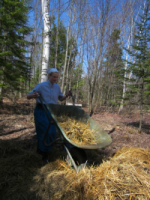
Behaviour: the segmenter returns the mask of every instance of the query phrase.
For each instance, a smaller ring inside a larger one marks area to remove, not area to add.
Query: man
[[[48,126],[49,124],[49,120],[43,108],[42,103],[44,104],[57,104],[59,99],[59,101],[61,101],[65,100],[70,95],[69,93],[66,95],[65,96],[63,95],[59,86],[57,83],[59,77],[59,73],[57,69],[53,68],[47,70],[48,76],[48,81],[37,84],[35,88],[29,93],[27,95],[27,99],[31,99],[35,98],[37,103],[36,107],[34,111],[34,117],[36,130],[38,142],[38,152],[40,152],[41,153],[43,157],[42,158],[45,163],[49,162],[48,161],[48,153],[52,148],[52,146],[49,147],[43,144],[44,137]],[[47,138],[45,140],[46,144],[50,144],[53,140],[54,141],[56,130],[56,129],[55,125],[51,124],[50,129],[49,129]],[[50,119],[51,117],[51,115],[49,111],[47,109],[47,112],[49,116]],[[40,100],[38,97],[40,95],[42,102]]]

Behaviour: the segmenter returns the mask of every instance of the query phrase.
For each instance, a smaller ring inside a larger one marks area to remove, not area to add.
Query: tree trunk
[[[57,60],[58,54],[57,56],[58,46],[58,40],[59,26],[60,12],[60,0],[59,1],[59,5],[58,16],[57,25],[56,38],[55,52],[55,68],[57,68]]]
[[[126,69],[127,71],[127,66],[128,52],[126,52],[126,56],[125,69],[124,78],[123,85],[123,89],[122,98],[118,113],[119,113],[123,110],[124,96],[125,98],[126,88],[126,82],[127,74]],[[133,29],[135,25],[135,21],[136,21],[139,14],[139,12],[138,13],[135,20],[133,20],[133,11],[132,9],[131,16],[131,24],[130,35],[128,37],[127,49],[129,49],[131,44],[132,44],[133,36]],[[140,7],[139,11],[141,8],[141,5]],[[129,77],[131,74],[130,72],[130,74]]]
[[[47,71],[49,63],[50,49],[50,39],[51,29],[50,24],[49,7],[49,0],[42,0],[42,13],[43,17],[44,31],[43,47],[42,64],[41,79],[41,83],[42,82],[47,80]]]
[[[61,91],[64,92],[64,82],[67,68],[67,64],[68,52],[69,39],[70,27],[72,24],[71,18],[72,14],[72,9],[73,3],[71,0],[71,5],[69,17],[69,23],[67,31],[67,38],[66,45],[65,60],[64,67],[62,81],[61,87]]]

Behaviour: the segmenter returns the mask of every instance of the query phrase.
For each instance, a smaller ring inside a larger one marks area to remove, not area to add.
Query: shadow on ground
[[[5,103],[1,105],[0,110],[0,114],[16,114],[27,115],[33,112],[34,111],[35,103],[31,104],[23,103],[9,104],[11,103]]]
[[[148,124],[142,123],[142,132],[143,130],[146,134],[150,134],[150,125]],[[135,121],[137,122],[128,123],[127,126],[138,128],[139,128],[139,121]]]

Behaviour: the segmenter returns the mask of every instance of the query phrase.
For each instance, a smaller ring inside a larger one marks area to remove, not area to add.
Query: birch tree
[[[50,43],[51,29],[50,24],[49,7],[49,0],[42,0],[42,12],[44,28],[44,33],[43,44],[43,48],[42,63],[41,78],[41,82],[46,81],[47,79],[47,71],[49,63],[50,47]]]

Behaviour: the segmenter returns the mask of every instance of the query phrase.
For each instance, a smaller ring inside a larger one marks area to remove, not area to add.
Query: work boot
[[[48,163],[48,153],[47,152],[43,152],[42,157],[43,163],[44,165]]]
[[[44,165],[48,163],[48,152],[45,152],[41,151],[38,147],[37,149],[37,153],[41,155],[42,155],[42,160]]]

